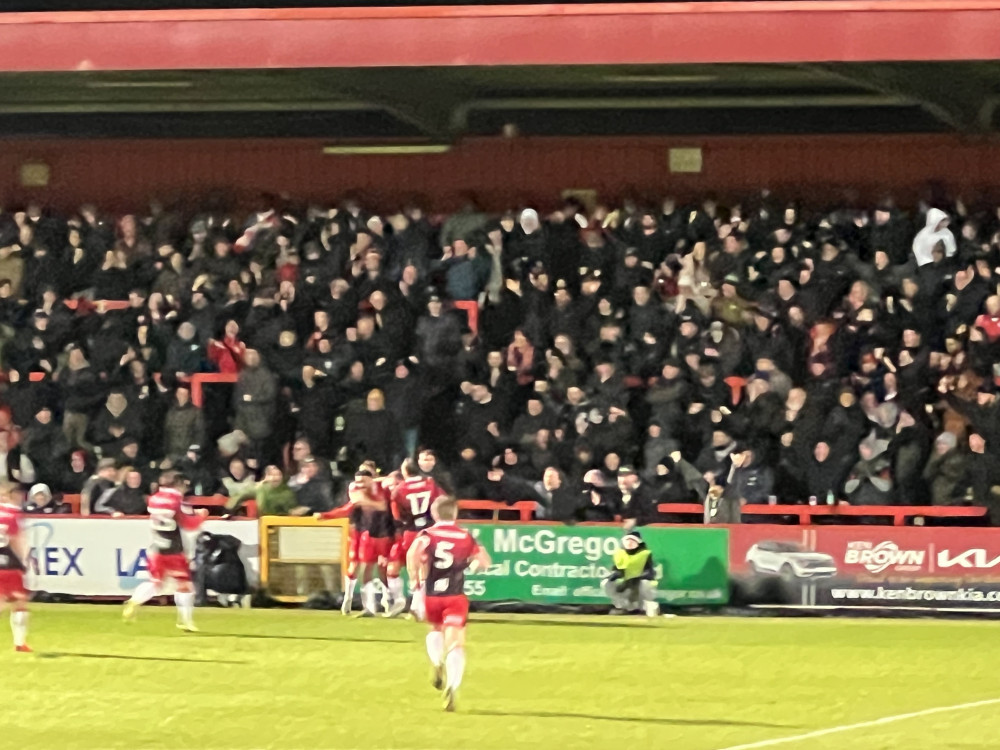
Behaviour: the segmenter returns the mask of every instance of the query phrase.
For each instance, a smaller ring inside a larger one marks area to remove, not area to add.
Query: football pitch
[[[469,630],[468,667],[456,714],[443,714],[438,694],[430,687],[422,624],[403,620],[357,620],[326,611],[198,609],[199,634],[177,632],[172,607],[145,607],[136,624],[121,624],[117,606],[50,605],[33,608],[30,640],[35,654],[14,654],[5,631],[1,656],[0,747],[91,749],[388,749],[635,748],[687,750],[944,748],[1000,747],[1000,622],[972,621],[680,617],[672,619],[475,615]]]

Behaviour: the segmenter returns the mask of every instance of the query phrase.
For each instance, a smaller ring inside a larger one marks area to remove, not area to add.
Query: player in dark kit
[[[0,490],[0,562],[0,604],[9,603],[11,608],[11,622],[15,651],[20,652],[32,652],[26,642],[29,618],[27,607],[28,594],[23,581],[28,550],[28,544],[21,527],[21,511],[20,506],[13,504],[9,489]]]
[[[406,563],[407,553],[419,532],[433,525],[431,510],[433,502],[444,493],[432,478],[422,475],[416,461],[408,458],[401,466],[403,481],[394,488],[391,497],[391,508],[396,527],[396,535],[390,554],[387,575],[387,583],[392,602],[387,614],[392,618],[405,611],[406,603],[400,571]],[[411,578],[411,594],[413,589]]]
[[[444,690],[445,711],[454,711],[457,691],[461,684],[465,666],[465,629],[469,608],[468,599],[463,590],[466,568],[483,569],[489,565],[491,559],[469,532],[456,526],[458,503],[453,497],[441,497],[432,505],[432,513],[436,523],[418,534],[409,551],[407,561],[409,575],[415,586],[412,609],[419,618],[422,613],[432,629],[426,639],[427,652],[434,669],[434,687]]]
[[[149,498],[148,503],[152,534],[152,541],[148,551],[150,580],[139,585],[125,607],[122,617],[127,621],[134,619],[139,607],[157,595],[170,593],[172,589],[178,612],[177,627],[188,632],[197,632],[193,619],[195,595],[192,584],[189,564],[184,551],[182,530],[193,531],[201,525],[208,513],[207,509],[202,508],[193,513],[183,497],[188,482],[177,472],[169,471],[160,476],[158,492]]]

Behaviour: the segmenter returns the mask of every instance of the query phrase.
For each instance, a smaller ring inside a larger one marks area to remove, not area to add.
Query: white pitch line
[[[868,721],[818,730],[803,734],[767,740],[727,747],[719,750],[752,750],[821,737],[833,734],[882,725],[919,717],[942,713],[969,709],[992,705],[1000,704],[1000,698],[986,700],[941,707],[932,708],[914,712],[890,716]]]

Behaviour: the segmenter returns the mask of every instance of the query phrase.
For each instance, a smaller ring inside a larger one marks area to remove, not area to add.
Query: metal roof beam
[[[990,123],[983,116],[982,83],[967,75],[949,81],[946,87],[942,86],[940,78],[929,75],[922,75],[911,66],[904,68],[889,64],[850,65],[828,64],[802,64],[800,68],[850,83],[876,94],[898,97],[918,106],[940,122],[953,130],[964,133],[984,132],[990,130]]]
[[[623,97],[601,97],[543,98],[525,97],[475,100],[463,103],[452,111],[451,126],[453,131],[462,133],[467,127],[469,113],[474,110],[563,109],[678,109],[812,107],[840,107],[905,106],[911,103],[907,98],[883,93],[862,93],[846,95],[827,95],[799,96],[774,95],[722,96]]]

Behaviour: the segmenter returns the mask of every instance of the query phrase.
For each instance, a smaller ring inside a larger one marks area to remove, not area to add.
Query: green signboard
[[[468,524],[468,528],[490,555],[493,564],[486,570],[466,574],[466,592],[474,601],[516,601],[556,604],[607,604],[608,600],[601,583],[611,572],[613,552],[620,546],[622,529],[604,526],[568,526],[516,524]],[[657,571],[659,600],[671,606],[725,604],[728,597],[728,533],[727,529],[705,528],[643,527],[640,533],[652,553]]]

